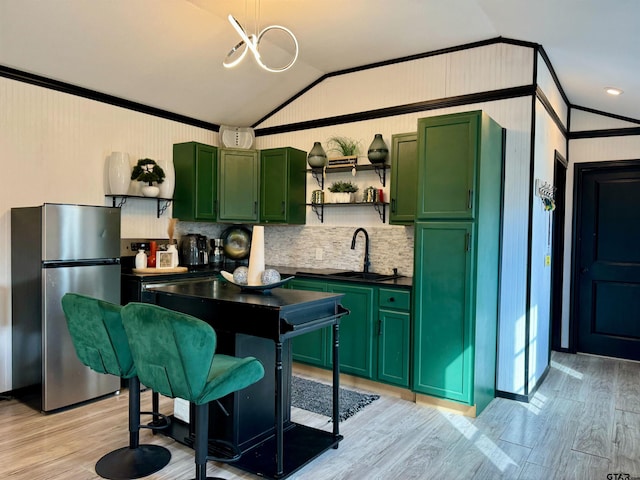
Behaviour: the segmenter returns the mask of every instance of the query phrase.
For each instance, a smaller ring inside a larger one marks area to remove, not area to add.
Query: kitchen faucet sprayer
[[[354,250],[357,236],[359,232],[363,232],[365,237],[365,244],[364,261],[363,272],[368,273],[370,264],[369,255],[369,236],[367,232],[364,228],[360,227],[360,228],[356,229],[353,235],[351,245],[351,249]]]

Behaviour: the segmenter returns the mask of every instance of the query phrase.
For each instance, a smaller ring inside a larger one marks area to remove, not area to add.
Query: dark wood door
[[[583,352],[636,360],[640,360],[640,162],[610,162],[606,164],[576,165],[578,189],[578,210],[576,272],[577,350]]]

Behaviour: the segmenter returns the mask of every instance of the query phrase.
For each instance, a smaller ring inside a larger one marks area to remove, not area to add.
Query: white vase
[[[160,184],[158,186],[160,190],[159,193],[159,197],[163,198],[172,199],[173,197],[175,185],[175,171],[173,161],[169,160],[170,161],[159,161],[158,163],[163,170],[165,174],[164,181]]]
[[[146,197],[158,197],[160,191],[159,187],[158,187],[154,185],[150,186],[145,184],[145,185],[141,187],[141,191],[143,196]]]
[[[253,228],[251,240],[248,274],[248,285],[253,286],[257,286],[262,284],[262,274],[265,270],[264,249],[264,226],[255,225]]]
[[[108,159],[108,181],[111,195],[125,195],[128,193],[131,180],[130,179],[132,170],[131,167],[128,153],[120,152],[112,152]]]

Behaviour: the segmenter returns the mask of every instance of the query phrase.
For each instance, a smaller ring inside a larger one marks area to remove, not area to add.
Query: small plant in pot
[[[351,203],[353,200],[353,194],[358,191],[358,186],[350,182],[346,181],[337,181],[332,183],[328,190],[333,194],[333,198],[335,203]]]
[[[165,177],[165,174],[162,168],[152,159],[145,158],[138,161],[132,172],[131,179],[142,182],[146,184],[141,188],[143,196],[150,197],[156,197],[159,193],[159,188],[154,183],[159,184],[163,182]]]
[[[353,157],[358,155],[359,150],[360,142],[357,141],[348,137],[340,136],[334,136],[327,139],[327,144],[329,148],[328,152],[335,152],[344,157]]]

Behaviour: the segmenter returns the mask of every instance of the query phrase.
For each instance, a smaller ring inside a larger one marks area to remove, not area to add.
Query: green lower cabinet
[[[416,264],[424,274],[415,278],[416,320],[414,339],[414,390],[421,393],[457,401],[473,405],[473,369],[474,348],[471,303],[471,252],[467,249],[472,227],[472,222],[417,222],[416,227]]]
[[[378,330],[378,353],[377,380],[402,387],[409,387],[410,343],[410,292],[404,290],[384,288],[379,288]]]
[[[377,287],[364,286],[341,283],[327,282],[327,292],[344,293],[342,305],[351,312],[343,317],[340,322],[339,336],[340,371],[346,373],[372,379],[374,375],[374,331],[373,327],[374,307],[377,297]]]
[[[351,312],[347,315],[343,316],[340,323],[340,371],[352,375],[403,387],[409,387],[410,341],[410,290],[358,285],[342,282],[327,282],[315,280],[294,279],[289,284],[289,288],[304,290],[323,291],[345,294],[341,304]],[[328,369],[332,367],[332,330],[328,328],[295,337],[292,341],[293,360]]]
[[[331,368],[331,356],[330,351],[332,336],[332,328],[323,328],[293,338],[291,342],[292,344],[292,360],[320,367],[327,368]],[[312,280],[294,279],[287,284],[289,288],[298,290],[317,291],[327,292],[326,282]]]

